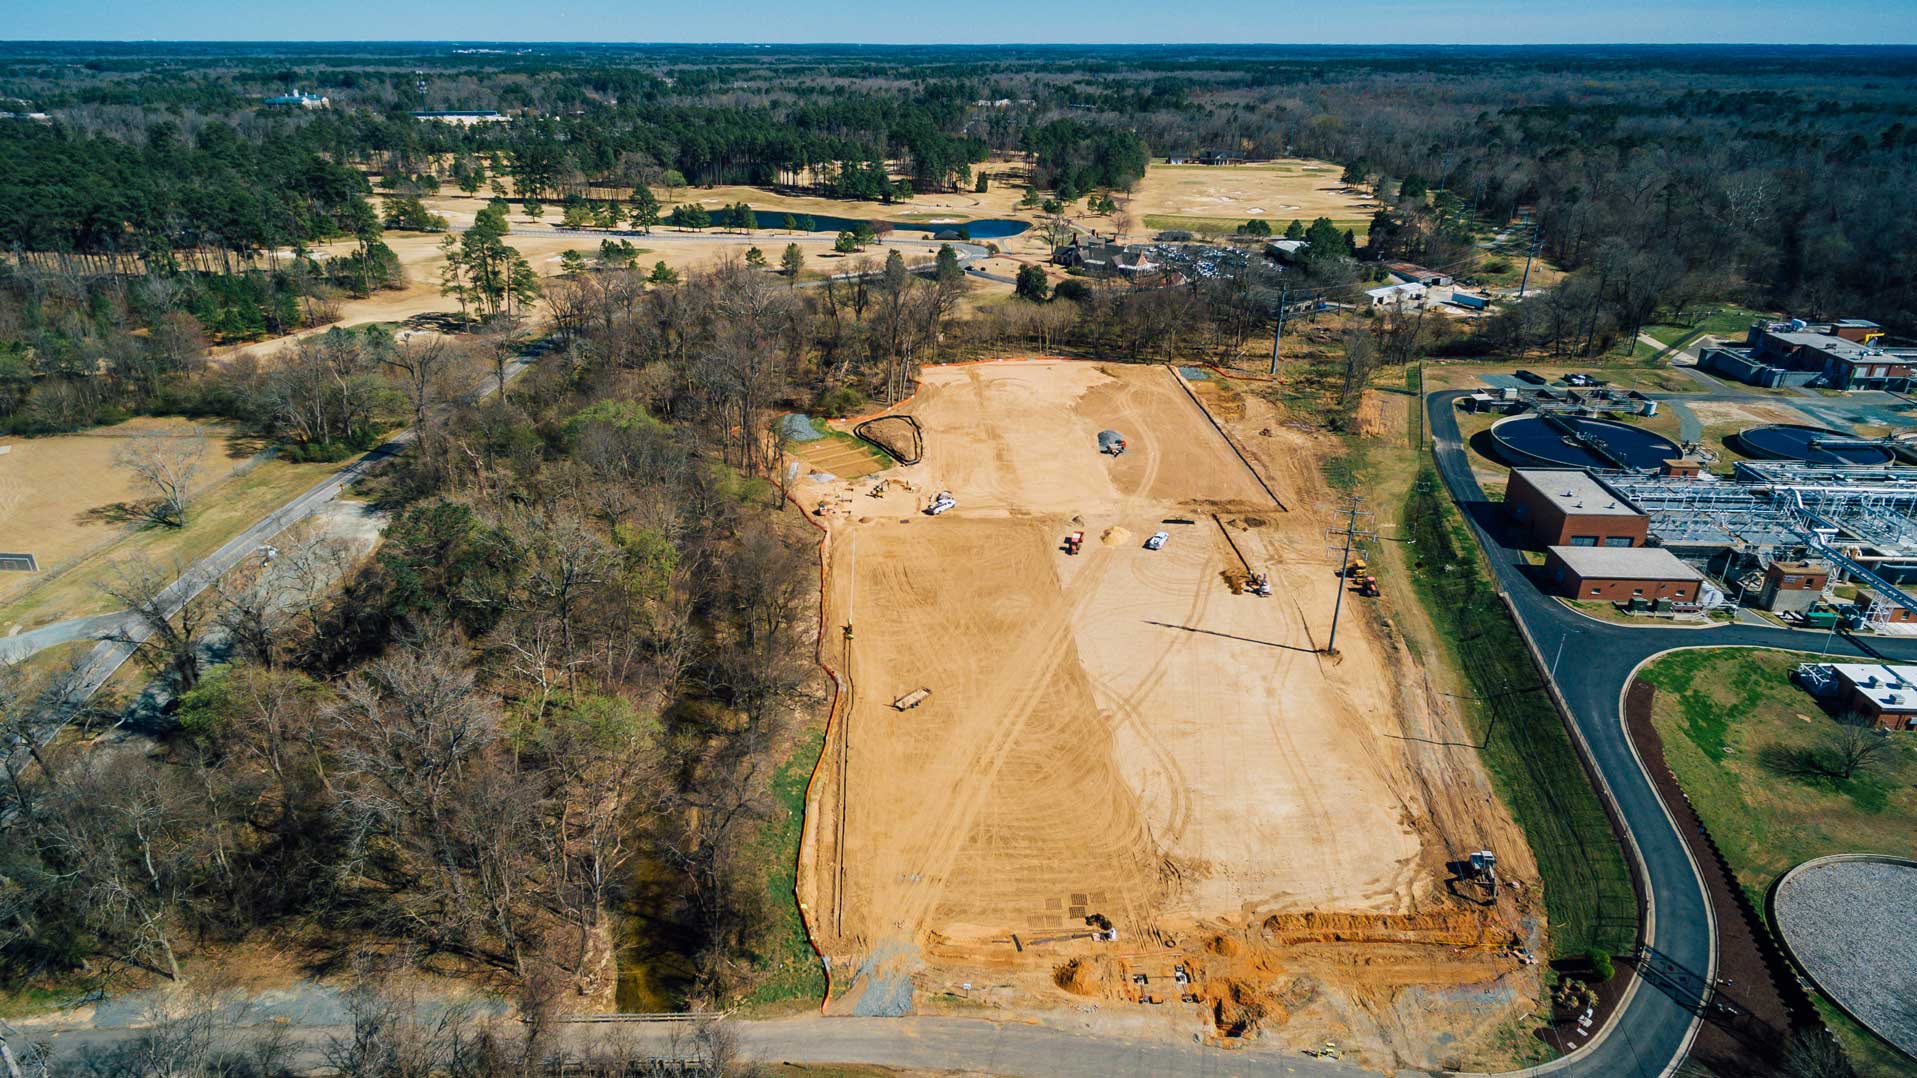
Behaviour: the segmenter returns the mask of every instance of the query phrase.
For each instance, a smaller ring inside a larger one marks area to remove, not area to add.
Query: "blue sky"
[[[1359,4],[1338,0],[893,0],[734,0],[730,2],[631,0],[0,0],[0,37],[7,39],[654,41],[945,43],[1060,42],[1462,43],[1472,44],[1634,42],[1917,43],[1917,0],[1400,0]]]

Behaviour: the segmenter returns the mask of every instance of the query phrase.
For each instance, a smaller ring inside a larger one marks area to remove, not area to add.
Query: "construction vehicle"
[[[1255,596],[1266,597],[1271,595],[1272,591],[1268,576],[1264,573],[1255,572],[1250,574],[1246,590]]]
[[[1349,578],[1359,578],[1368,571],[1368,565],[1364,557],[1353,557],[1341,572],[1342,576]]]
[[[940,491],[924,512],[928,515],[935,516],[943,514],[956,506],[956,502],[949,491]]]
[[[1063,549],[1069,555],[1078,555],[1081,551],[1085,533],[1081,530],[1070,533],[1064,538]]]
[[[1468,862],[1472,878],[1482,881],[1486,884],[1492,900],[1496,901],[1498,890],[1498,880],[1496,870],[1497,861],[1495,853],[1489,850],[1473,851],[1469,856]]]
[[[888,488],[888,480],[879,480],[868,492],[868,496],[875,498],[880,498],[885,494]]]
[[[1104,430],[1097,435],[1099,452],[1116,457],[1120,456],[1126,451],[1127,445],[1126,440],[1116,430]]]
[[[1169,533],[1161,530],[1153,533],[1144,543],[1144,548],[1153,551],[1161,550],[1170,537]]]
[[[1379,597],[1381,593],[1377,579],[1374,575],[1367,574],[1358,578],[1358,584],[1357,591],[1360,596],[1367,597]]]

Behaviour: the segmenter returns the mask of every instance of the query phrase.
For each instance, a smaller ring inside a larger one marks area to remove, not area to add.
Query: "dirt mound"
[[[1403,943],[1496,948],[1509,943],[1510,931],[1487,914],[1469,911],[1446,911],[1414,914],[1289,913],[1268,916],[1259,927],[1265,944],[1282,945],[1314,942]]]
[[[877,447],[900,463],[909,465],[917,463],[923,458],[924,446],[922,429],[917,419],[910,415],[880,416],[861,423],[852,428],[855,436]]]
[[[1119,546],[1127,543],[1133,538],[1133,533],[1122,527],[1114,526],[1105,530],[1100,537],[1102,543],[1107,546]]]
[[[1073,958],[1059,965],[1053,972],[1053,981],[1060,988],[1075,995],[1098,998],[1110,996],[1122,979],[1122,972],[1109,958]]]
[[[1260,1022],[1272,1014],[1275,1006],[1274,1001],[1251,985],[1234,978],[1219,978],[1206,982],[1204,996],[1212,1014],[1214,1026],[1220,1036],[1236,1038],[1246,1036],[1255,1030]]]

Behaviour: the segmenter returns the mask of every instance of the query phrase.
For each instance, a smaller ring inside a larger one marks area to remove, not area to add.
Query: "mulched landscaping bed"
[[[1625,698],[1626,728],[1661,798],[1672,814],[1700,868],[1718,926],[1718,1000],[1734,1008],[1734,1013],[1713,1010],[1700,1030],[1691,1057],[1719,1074],[1763,1073],[1776,1059],[1791,1030],[1821,1029],[1821,1020],[1788,964],[1696,814],[1667,763],[1651,714],[1656,689],[1642,680],[1632,682]],[[1639,991],[1660,990],[1647,983]]]

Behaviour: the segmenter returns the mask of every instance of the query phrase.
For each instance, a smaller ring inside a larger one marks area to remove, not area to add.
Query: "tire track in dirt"
[[[971,837],[1006,760],[1067,657],[1077,655],[1073,628],[1084,602],[1070,604],[1037,641],[1022,637],[1012,653],[1044,657],[1013,689],[1002,713],[1006,716],[972,757],[964,773],[971,778],[966,792],[945,817],[949,825],[939,830],[933,845],[925,851],[922,879],[907,890],[902,927],[915,933],[923,929],[956,860]],[[1098,558],[1084,570],[1094,573],[1094,582],[1109,571],[1110,558]]]

